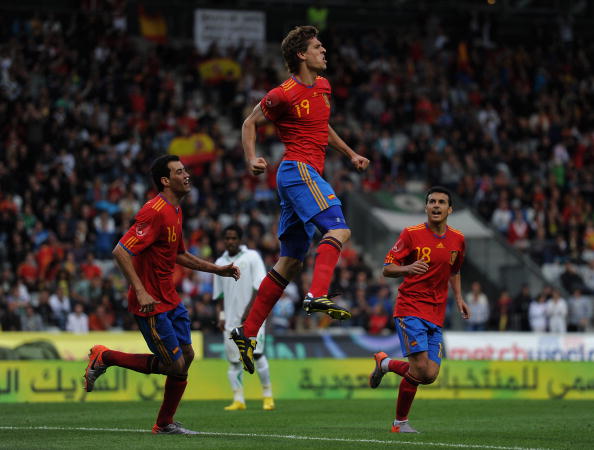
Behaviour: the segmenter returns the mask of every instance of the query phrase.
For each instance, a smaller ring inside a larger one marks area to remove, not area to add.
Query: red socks
[[[311,287],[310,292],[313,297],[320,297],[328,294],[328,290],[332,279],[333,273],[341,253],[342,245],[340,241],[332,237],[324,237],[320,242],[317,251],[317,256],[315,262]]]
[[[396,409],[396,420],[407,420],[409,412],[413,402],[416,392],[417,392],[418,384],[411,380],[407,378],[403,378],[400,383]]]
[[[149,354],[132,354],[111,350],[107,350],[102,355],[102,360],[105,365],[122,367],[146,374],[154,373],[158,373],[158,359],[155,355]],[[181,378],[169,375],[166,379],[163,403],[160,408],[156,424],[160,427],[164,427],[173,422],[173,418],[186,387],[187,383],[187,377]]]
[[[397,360],[391,359],[388,363],[388,370],[397,374],[403,377],[407,372],[409,368],[410,364],[408,362],[404,361]]]
[[[173,423],[173,418],[186,387],[187,383],[187,377],[182,379],[171,376],[167,376],[165,385],[164,398],[157,419],[157,425],[160,427],[164,427],[172,423]]]
[[[152,354],[135,354],[125,353],[113,350],[106,350],[102,355],[102,362],[108,366],[117,366],[129,369],[146,374],[158,373],[158,358]]]
[[[289,281],[285,279],[273,269],[271,269],[261,283],[257,295],[245,321],[243,325],[244,329],[244,335],[249,338],[257,336],[258,331],[276,303],[281,296]]]

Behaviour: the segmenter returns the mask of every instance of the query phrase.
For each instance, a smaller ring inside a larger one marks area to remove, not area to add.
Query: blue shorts
[[[163,363],[168,365],[175,361],[183,354],[180,345],[191,345],[190,321],[187,309],[182,302],[177,307],[169,311],[147,317],[143,317],[135,315],[136,320],[147,344],[152,353],[156,355]]]
[[[299,243],[299,249],[291,248],[290,253],[305,254],[315,232],[316,225],[311,220],[321,212],[336,205],[340,209],[341,203],[331,186],[319,175],[315,169],[304,163],[296,161],[282,161],[277,172],[277,187],[280,199],[281,212],[278,230],[278,236],[281,241],[281,256],[296,256],[292,254],[283,254],[282,247],[283,242],[291,241]],[[348,228],[341,213],[337,217],[339,221],[333,228]],[[295,247],[295,245],[288,244],[289,247]]]
[[[434,361],[440,366],[443,352],[443,341],[442,328],[426,320],[412,316],[407,316],[403,317],[394,317],[397,332],[399,337],[403,356],[408,356],[411,354],[427,351],[429,359]]]

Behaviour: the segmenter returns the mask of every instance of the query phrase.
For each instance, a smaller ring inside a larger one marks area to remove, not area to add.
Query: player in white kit
[[[241,326],[247,313],[248,306],[255,296],[262,280],[266,274],[265,266],[259,253],[240,244],[243,232],[238,225],[229,225],[223,233],[226,252],[216,260],[218,265],[225,261],[232,262],[241,270],[242,276],[238,281],[218,276],[214,276],[214,298],[217,302],[217,310],[219,321],[219,328],[223,331],[225,351],[229,363],[228,376],[234,395],[233,403],[223,409],[228,410],[242,410],[246,409],[243,386],[243,372],[239,352],[236,345],[230,338],[230,334],[233,328]],[[258,331],[257,344],[254,353],[255,367],[260,379],[263,391],[263,410],[275,410],[272,394],[268,361],[264,353],[265,327],[265,322]]]

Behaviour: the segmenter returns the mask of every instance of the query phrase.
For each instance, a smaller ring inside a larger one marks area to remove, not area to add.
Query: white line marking
[[[199,435],[210,436],[241,437],[269,438],[334,442],[355,443],[365,443],[395,445],[417,445],[456,448],[478,448],[498,450],[547,450],[540,448],[510,447],[504,446],[460,444],[435,442],[413,441],[391,440],[365,439],[354,439],[334,438],[286,435],[243,433],[214,432],[199,432]],[[66,427],[40,426],[32,427],[10,426],[0,426],[0,431],[5,430],[25,430],[29,431],[36,430],[59,431],[93,431],[116,432],[141,433],[150,433],[150,430],[142,429],[107,428],[85,427]]]

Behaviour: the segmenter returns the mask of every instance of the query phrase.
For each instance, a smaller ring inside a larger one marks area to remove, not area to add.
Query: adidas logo
[[[440,242],[436,247],[437,248],[445,248],[445,245],[444,247],[443,243]]]

